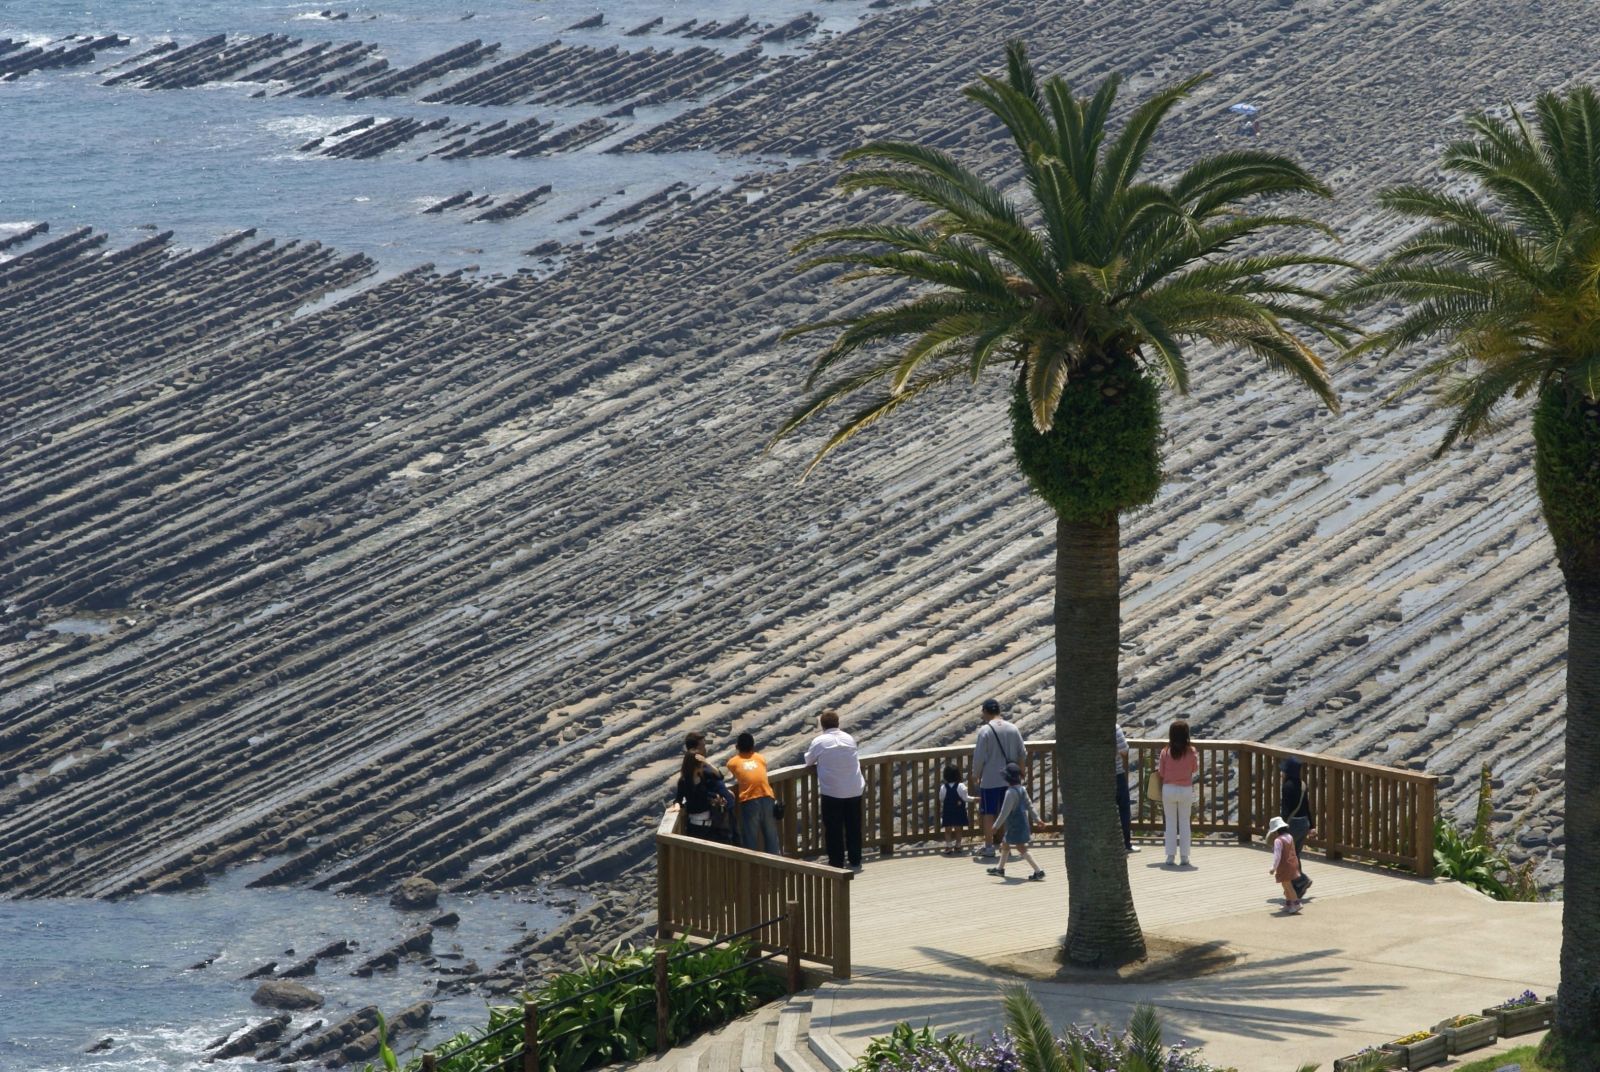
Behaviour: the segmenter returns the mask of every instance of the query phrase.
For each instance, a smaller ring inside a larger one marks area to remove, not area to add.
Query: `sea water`
[[[652,34],[628,38],[626,31],[661,16],[666,30],[691,18],[729,22],[743,15],[775,26],[813,10],[825,20],[810,42],[761,46],[771,56],[802,50],[829,33],[848,29],[867,12],[867,0],[387,0],[375,3],[190,0],[0,0],[0,36],[42,43],[72,34],[118,33],[134,38],[131,48],[99,52],[93,64],[61,71],[39,71],[0,85],[0,235],[27,221],[49,221],[54,234],[88,224],[123,244],[171,228],[180,243],[196,247],[243,228],[256,227],[264,237],[309,240],[375,257],[386,275],[426,262],[447,270],[474,265],[486,272],[532,270],[524,251],[549,239],[575,244],[602,238],[595,221],[676,182],[698,195],[732,186],[738,178],[786,163],[710,152],[604,153],[605,147],[704,102],[682,100],[640,110],[616,137],[585,149],[526,159],[417,160],[433,143],[427,134],[374,160],[340,160],[298,150],[306,141],[368,116],[489,122],[537,117],[561,127],[613,110],[616,106],[518,106],[425,105],[416,98],[552,39],[596,48],[745,50],[750,39],[706,40]],[[395,71],[473,40],[502,45],[483,67],[456,71],[401,98],[275,97],[281,88],[233,81],[171,91],[104,86],[105,69],[169,39],[182,46],[223,31],[230,34],[280,33],[311,43],[371,42]],[[551,197],[523,217],[473,224],[474,209],[423,216],[423,209],[463,190],[506,197],[547,185]],[[606,17],[598,29],[568,29],[598,12]],[[333,22],[319,13],[332,10],[349,18]]]
[[[517,938],[548,929],[563,920],[566,912],[534,893],[442,897],[437,911],[399,913],[382,899],[290,889],[249,889],[248,880],[272,866],[264,861],[229,874],[199,890],[114,901],[68,899],[0,901],[0,1071],[19,1072],[151,1072],[226,1067],[203,1062],[206,1044],[277,1013],[250,1004],[259,981],[241,978],[271,960],[282,969],[343,938],[357,943],[351,955],[321,962],[315,974],[295,980],[325,995],[327,1002],[315,1012],[297,1013],[291,1033],[319,1018],[331,1024],[370,1004],[390,1014],[431,995],[438,972],[410,962],[363,979],[351,972],[440,913],[456,911],[462,919],[456,927],[435,929],[433,951],[447,967],[474,961],[485,971],[500,963]],[[483,1024],[487,1018],[485,997],[463,996],[435,1002],[434,1040]],[[110,1049],[92,1055],[84,1051],[109,1037]],[[399,1040],[409,1048],[424,1036],[406,1035]]]
[[[546,240],[583,243],[605,235],[596,220],[678,181],[700,196],[786,162],[709,153],[605,154],[605,144],[543,158],[417,159],[427,144],[418,141],[373,160],[338,160],[298,151],[304,142],[366,116],[450,117],[455,123],[538,117],[565,126],[614,107],[425,105],[414,98],[473,72],[458,71],[408,97],[348,101],[338,98],[252,97],[260,84],[226,83],[172,91],[103,86],[106,69],[169,39],[184,46],[210,34],[286,33],[307,43],[368,41],[398,70],[474,39],[502,45],[491,64],[556,38],[573,45],[743,50],[749,40],[707,41],[660,36],[627,37],[624,32],[660,15],[668,28],[687,19],[730,21],[744,15],[775,26],[811,10],[824,17],[819,35],[846,30],[867,13],[867,0],[386,0],[374,3],[191,0],[0,0],[0,36],[42,44],[72,34],[123,34],[134,42],[75,69],[34,72],[0,87],[0,237],[45,220],[55,236],[84,225],[109,234],[113,248],[170,228],[179,245],[197,247],[246,227],[277,240],[313,241],[376,259],[384,276],[421,264],[505,273],[528,269],[525,250]],[[360,950],[303,980],[329,998],[317,1015],[332,1022],[369,1003],[391,1012],[431,993],[430,973],[416,964],[361,980],[348,973],[416,925],[382,901],[300,890],[252,890],[246,883],[263,866],[230,873],[201,890],[108,902],[68,899],[0,902],[0,1071],[170,1070],[202,1067],[196,1056],[203,1044],[269,1015],[248,1001],[257,984],[239,978],[269,959],[287,965],[340,938],[355,939]],[[489,969],[524,932],[552,926],[561,913],[535,897],[444,897],[439,911],[460,910],[461,926],[437,933],[435,952],[455,951]],[[420,210],[458,192],[512,196],[549,183],[554,194],[524,217],[474,225],[462,211],[425,216]],[[483,999],[471,996],[440,1004],[446,1034],[483,1022]],[[702,103],[686,100],[639,111],[624,137]],[[598,12],[606,16],[602,28],[566,29]],[[87,1056],[83,1050],[109,1036],[110,1050]],[[811,45],[762,46],[773,56]],[[330,9],[349,16],[334,22],[319,14]]]

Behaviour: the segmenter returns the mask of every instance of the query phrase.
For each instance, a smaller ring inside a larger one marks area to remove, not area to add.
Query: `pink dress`
[[[1300,876],[1300,867],[1292,835],[1286,831],[1274,840],[1274,855],[1273,876],[1280,883],[1291,882]]]

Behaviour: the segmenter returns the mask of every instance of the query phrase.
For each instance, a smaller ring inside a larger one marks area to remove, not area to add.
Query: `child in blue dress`
[[[940,809],[940,822],[945,836],[945,855],[959,855],[963,851],[960,845],[962,833],[970,824],[968,805],[970,801],[970,794],[961,777],[960,769],[955,764],[948,764],[943,768],[942,782],[937,792]]]
[[[1014,763],[1007,767],[1005,778],[1008,784],[1000,809],[994,820],[995,830],[1004,830],[1003,845],[998,866],[987,869],[989,874],[1004,877],[1006,863],[1012,850],[1016,850],[1022,859],[1031,869],[1028,880],[1039,881],[1045,879],[1045,872],[1037,865],[1028,850],[1031,833],[1031,824],[1041,821],[1026,792],[1021,786],[1022,776],[1020,768]]]

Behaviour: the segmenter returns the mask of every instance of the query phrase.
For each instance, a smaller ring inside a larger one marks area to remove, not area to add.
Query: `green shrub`
[[[1220,1072],[1203,1060],[1197,1051],[1184,1045],[1165,1046],[1159,1016],[1151,1006],[1138,1006],[1126,1029],[1066,1024],[1058,1033],[1051,1028],[1037,1002],[1025,988],[1009,989],[1005,1000],[1007,1029],[983,1039],[952,1034],[937,1038],[929,1026],[916,1029],[902,1021],[890,1035],[873,1040],[851,1072],[1049,1072],[1056,1069],[1077,1072]]]
[[[1472,830],[1465,833],[1439,815],[1435,821],[1435,869],[1438,876],[1467,884],[1499,900],[1512,901],[1538,901],[1540,893],[1533,875],[1534,866],[1531,861],[1519,867],[1512,866],[1500,848],[1494,844],[1489,826],[1492,815],[1491,770],[1485,763],[1480,770],[1475,820]]]
[[[580,970],[555,976],[533,994],[522,997],[540,1006],[539,1034],[541,1067],[546,1072],[573,1072],[643,1057],[655,1049],[654,949],[620,944],[609,953],[584,959]],[[743,940],[696,952],[682,939],[667,946],[670,957],[690,954],[669,964],[669,1039],[674,1045],[702,1030],[737,1017],[783,992],[782,984],[750,961],[751,949]],[[488,1023],[481,1030],[464,1032],[432,1048],[442,1054],[487,1036],[494,1036],[478,1047],[438,1063],[438,1072],[488,1072],[522,1049],[522,1007],[516,1005],[490,1007]],[[407,1072],[420,1068],[420,1059],[407,1064]]]
[[[871,1040],[864,1054],[853,1068],[852,1072],[909,1072],[928,1066],[930,1055],[937,1055],[950,1062],[967,1059],[972,1046],[967,1040],[954,1033],[938,1039],[926,1023],[921,1029],[913,1029],[908,1022],[902,1021],[894,1026],[890,1035]]]

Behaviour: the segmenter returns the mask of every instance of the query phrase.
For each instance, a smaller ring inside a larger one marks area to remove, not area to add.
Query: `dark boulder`
[[[261,984],[251,998],[253,1003],[271,1008],[290,1010],[314,1009],[320,1007],[324,1000],[322,995],[301,984],[284,980],[271,980]]]
[[[411,876],[401,881],[390,897],[391,906],[403,910],[423,910],[438,907],[439,887],[432,881],[420,876]]]

